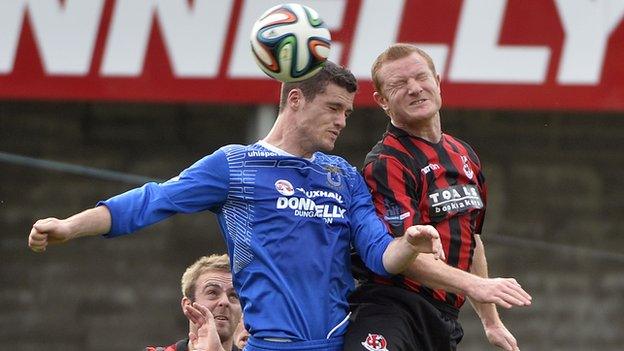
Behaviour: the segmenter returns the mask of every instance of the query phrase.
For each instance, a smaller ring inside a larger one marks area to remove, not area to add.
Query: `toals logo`
[[[281,179],[275,182],[275,187],[277,191],[281,194],[285,196],[292,196],[294,193],[294,189],[292,185],[289,181]]]
[[[377,334],[371,334],[369,333],[365,341],[361,343],[367,350],[372,351],[388,351],[386,347],[387,347],[387,342],[385,338],[381,335]]]
[[[430,210],[429,217],[436,217],[445,216],[452,213],[463,213],[471,210],[480,209],[484,207],[478,187],[469,183],[468,185],[457,185],[441,189],[435,189],[430,193],[428,195]]]

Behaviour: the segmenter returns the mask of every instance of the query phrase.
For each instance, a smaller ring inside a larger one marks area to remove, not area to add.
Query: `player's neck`
[[[232,350],[233,344],[233,338],[232,338],[223,342],[222,341],[222,346],[224,350],[228,351]]]
[[[393,121],[393,125],[403,130],[409,134],[413,136],[421,138],[432,143],[437,143],[441,140],[442,134],[439,112],[433,117],[426,120],[414,121],[410,123],[398,124]]]
[[[311,158],[314,152],[307,151],[303,144],[304,139],[297,133],[297,129],[287,123],[278,115],[278,119],[271,130],[263,140],[265,142],[285,152],[294,156],[308,159]]]

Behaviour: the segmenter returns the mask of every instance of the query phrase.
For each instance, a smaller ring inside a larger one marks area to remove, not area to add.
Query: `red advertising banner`
[[[331,30],[333,39],[331,59],[350,68],[359,79],[361,88],[355,106],[373,105],[369,66],[380,52],[393,42],[413,42],[430,53],[442,77],[442,89],[445,107],[624,111],[624,0],[554,0],[534,1],[512,0],[319,0],[299,2],[317,9]],[[265,10],[282,1],[264,0],[1,0],[0,5],[0,99],[43,99],[238,103],[278,103],[278,83],[267,78],[254,63],[249,48],[249,35],[253,22]]]

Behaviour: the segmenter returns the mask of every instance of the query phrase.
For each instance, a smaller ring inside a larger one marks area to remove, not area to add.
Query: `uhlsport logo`
[[[387,342],[385,338],[381,335],[379,334],[371,334],[369,333],[365,341],[361,343],[367,350],[372,351],[388,351],[387,348]]]
[[[277,191],[281,194],[285,196],[292,196],[294,193],[294,189],[292,185],[289,181],[281,179],[275,182],[275,187]]]

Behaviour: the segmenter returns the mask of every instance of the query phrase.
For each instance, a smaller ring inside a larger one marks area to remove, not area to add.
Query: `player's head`
[[[389,62],[404,58],[413,54],[416,53],[424,59],[433,76],[437,76],[436,68],[431,57],[423,50],[411,44],[397,43],[390,46],[377,57],[372,66],[371,70],[371,74],[375,90],[375,91],[382,92],[381,86],[382,84],[382,79],[379,75],[380,68],[385,64]]]
[[[281,89],[280,104],[279,106],[280,112],[286,107],[288,99],[289,92],[294,89],[300,89],[306,100],[311,101],[319,94],[324,93],[330,82],[344,89],[351,94],[357,92],[357,81],[353,74],[347,69],[328,60],[317,74],[310,78],[299,82],[282,83]]]
[[[441,106],[440,81],[432,59],[425,51],[413,45],[399,43],[392,45],[379,55],[372,66],[371,72],[373,83],[375,88],[374,99],[386,112],[394,122],[399,121],[429,118],[437,114]]]
[[[306,157],[317,151],[331,151],[334,147],[335,142],[342,129],[346,126],[346,119],[353,109],[353,102],[357,88],[357,81],[351,72],[343,67],[327,61],[321,71],[309,79],[299,82],[283,84],[280,108],[280,115],[286,115],[284,127],[297,143],[301,153]]]
[[[241,306],[236,292],[233,287],[228,255],[212,255],[202,257],[186,269],[181,280],[181,287],[183,296],[182,301],[182,308],[189,304],[196,302],[205,306],[210,310],[213,315],[219,336],[222,342],[227,340],[231,340],[241,317]]]

